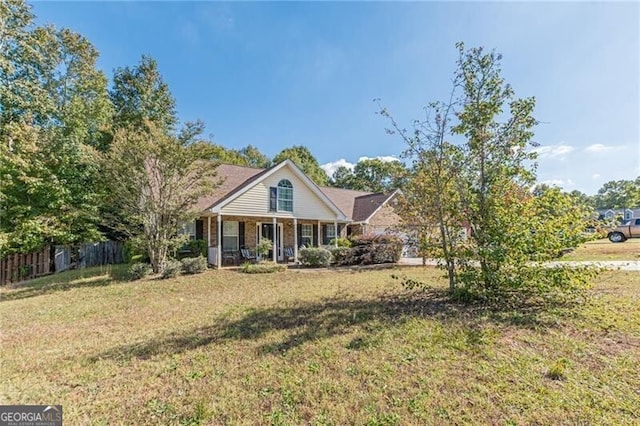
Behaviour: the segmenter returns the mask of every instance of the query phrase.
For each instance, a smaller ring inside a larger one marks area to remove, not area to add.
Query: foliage
[[[159,72],[156,60],[151,57],[143,55],[136,67],[115,68],[113,79],[113,87],[109,95],[115,111],[113,121],[114,129],[131,129],[139,131],[147,131],[147,123],[151,123],[156,130],[166,134],[171,133],[175,128],[178,121],[174,98]]]
[[[604,183],[595,196],[595,204],[597,209],[619,209],[640,207],[640,175],[634,180],[625,180],[611,181]]]
[[[340,246],[336,247],[332,247],[330,250],[332,256],[332,260],[334,264],[341,265],[349,265],[354,264],[351,247]]]
[[[147,263],[137,262],[138,263],[133,263],[128,267],[127,271],[127,275],[130,280],[138,280],[143,278],[149,275],[152,270],[151,265]]]
[[[271,166],[271,161],[267,156],[260,152],[258,148],[252,145],[248,145],[245,147],[238,150],[227,148],[216,144],[212,144],[213,146],[214,153],[212,158],[222,163],[257,168],[267,168]]]
[[[198,274],[206,271],[208,266],[206,257],[201,256],[197,256],[199,257],[184,258],[180,261],[182,265],[182,272],[186,274]]]
[[[330,244],[330,245],[340,247],[347,247],[347,248],[352,246],[352,241],[347,238],[340,237],[336,239],[331,239]]]
[[[280,264],[270,261],[264,261],[257,263],[251,263],[247,262],[243,264],[240,270],[244,273],[251,274],[257,274],[268,273],[281,272],[287,269],[285,265]]]
[[[200,239],[190,240],[186,245],[192,258],[199,256],[207,257],[207,241]]]
[[[275,156],[272,163],[276,164],[288,159],[294,163],[312,180],[318,185],[325,186],[328,184],[328,178],[324,170],[320,166],[317,160],[305,146],[294,146],[285,149]]]
[[[529,191],[535,181],[534,167],[529,166],[535,159],[535,153],[526,147],[532,144],[533,129],[537,122],[532,116],[535,99],[516,99],[513,90],[503,79],[500,68],[501,56],[493,51],[487,53],[481,48],[465,49],[463,43],[458,43],[459,59],[450,101],[430,104],[426,121],[414,123],[414,134],[402,130],[383,107],[380,113],[390,119],[393,127],[390,133],[399,132],[408,146],[406,154],[414,160],[411,173],[400,200],[400,213],[406,225],[413,226],[423,255],[434,255],[444,259],[443,265],[448,271],[451,295],[463,295],[465,300],[478,298],[487,301],[524,301],[575,300],[578,293],[584,291],[593,272],[583,268],[558,267],[551,271],[539,264],[554,258],[566,249],[575,247],[584,240],[581,235],[587,224],[590,213],[573,196],[561,193],[558,189],[546,188],[538,194]],[[460,238],[459,229],[467,225],[471,231],[469,238]],[[465,140],[456,144],[446,141],[449,137]]]
[[[215,185],[214,177],[216,164],[207,160],[211,153],[210,146],[203,142],[194,141],[192,134],[177,137],[166,134],[149,122],[146,131],[141,132],[131,128],[117,130],[110,149],[104,156],[102,163],[105,180],[110,188],[108,202],[120,212],[111,218],[115,226],[132,235],[137,235],[144,240],[154,272],[161,272],[167,259],[167,254],[184,244],[183,238],[178,236],[177,227],[179,222],[193,219],[197,213],[194,209],[195,203],[201,196],[211,193]]]
[[[317,267],[325,267],[330,265],[331,261],[331,253],[329,250],[319,247],[306,247],[299,250],[298,258],[301,264],[306,266]]]
[[[123,249],[123,253],[125,262],[130,264],[140,262],[149,263],[149,256],[146,250],[146,246],[145,242],[141,239],[137,237],[134,237],[124,242]]]
[[[399,237],[387,234],[382,234],[378,235],[364,235],[351,237],[352,245],[350,249],[349,259],[351,264],[372,264],[393,263],[398,262],[402,254],[403,242]]]
[[[100,238],[97,228],[98,216],[97,211],[99,187],[92,147],[97,146],[110,115],[105,75],[96,68],[97,51],[84,37],[67,29],[57,29],[52,26],[40,27],[33,25],[34,16],[25,2],[18,0],[0,3],[0,138],[3,142],[0,146],[0,173],[2,180],[0,187],[0,201],[4,207],[0,212],[0,232],[3,236],[3,251],[32,251],[48,244],[68,244]]]
[[[332,176],[330,185],[341,188],[379,193],[389,192],[402,187],[406,173],[406,167],[398,160],[390,161],[386,161],[376,158],[366,158],[360,160],[354,167],[353,171],[344,166],[339,167]]]
[[[261,258],[265,258],[267,257],[269,252],[273,249],[273,243],[270,239],[264,238],[262,238],[256,247],[256,252]]]
[[[167,262],[163,271],[160,278],[165,279],[177,277],[182,271],[183,265],[181,261],[172,259]]]

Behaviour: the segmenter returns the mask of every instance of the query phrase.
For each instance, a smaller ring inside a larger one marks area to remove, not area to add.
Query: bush
[[[256,264],[248,263],[249,262],[242,264],[241,272],[250,274],[269,273],[280,272],[286,270],[286,266],[272,262],[261,262]]]
[[[302,248],[299,252],[299,259],[302,264],[307,266],[318,267],[325,267],[330,265],[332,257],[331,253],[328,249],[320,248],[313,247],[311,248]]]
[[[161,275],[162,279],[174,278],[180,274],[182,269],[182,263],[177,260],[169,260],[166,265]]]
[[[182,272],[186,274],[195,274],[204,272],[207,268],[207,262],[206,258],[202,256],[197,257],[185,258],[181,260],[182,268]]]
[[[200,256],[207,257],[207,241],[200,239],[195,240],[190,240],[186,245],[188,249],[190,257],[196,257]]]
[[[337,245],[338,248],[347,248],[352,246],[352,242],[349,239],[340,237],[341,238],[333,239],[330,241],[330,245],[335,246]]]
[[[150,274],[152,270],[151,265],[147,263],[138,262],[130,265],[127,270],[127,275],[130,280],[137,280],[141,279]]]
[[[403,243],[401,239],[395,236],[383,234],[381,235],[368,235],[352,237],[352,247],[347,249],[339,248],[333,251],[336,263],[340,265],[369,264],[396,263],[402,255]]]
[[[125,262],[131,265],[137,263],[148,263],[150,260],[144,244],[139,238],[133,238],[124,242],[123,249],[123,254]]]

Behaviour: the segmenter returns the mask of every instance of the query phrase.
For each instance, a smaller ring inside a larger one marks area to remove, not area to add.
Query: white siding
[[[300,179],[286,167],[284,167],[257,184],[222,208],[221,214],[240,216],[246,215],[257,216],[271,216],[275,213],[269,211],[269,187],[277,186],[280,179],[287,179],[293,184],[293,212],[276,212],[277,217],[296,217],[300,219],[329,220],[337,220],[337,215]]]

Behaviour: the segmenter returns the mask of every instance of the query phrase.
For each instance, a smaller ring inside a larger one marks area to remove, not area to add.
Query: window
[[[301,245],[308,247],[314,246],[313,245],[313,225],[309,224],[302,224],[301,227]]]
[[[324,226],[325,231],[324,232],[323,245],[327,245],[331,244],[331,241],[336,238],[335,232],[335,228],[333,224],[328,224]]]
[[[278,184],[277,191],[277,210],[282,211],[293,212],[293,187],[290,181],[286,179],[282,179]]]
[[[183,222],[179,223],[178,228],[178,235],[187,235],[189,238],[189,240],[195,240],[196,238],[196,223],[193,221],[189,222]]]
[[[235,221],[224,221],[223,224],[222,236],[223,234],[222,243],[222,247],[223,251],[235,251],[239,250],[238,238],[239,234],[239,222]]]

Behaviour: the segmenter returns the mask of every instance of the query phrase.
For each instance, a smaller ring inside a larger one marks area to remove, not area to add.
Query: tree
[[[53,27],[35,27],[29,7],[22,1],[0,2],[0,87],[0,138],[5,141],[0,148],[0,172],[3,177],[0,192],[4,207],[0,212],[0,226],[6,251],[31,251],[50,243],[71,243],[99,238],[97,227],[97,171],[93,159],[91,147],[97,145],[108,123],[110,111],[106,87],[107,79],[96,67],[97,51],[84,37],[66,29],[58,30]]]
[[[265,155],[256,147],[252,145],[248,145],[238,151],[240,156],[245,162],[247,166],[257,168],[266,168],[270,167],[272,163],[270,159]]]
[[[485,53],[481,47],[465,50],[463,43],[458,43],[459,57],[452,96],[447,104],[435,104],[435,117],[427,132],[422,132],[419,121],[413,136],[402,134],[418,164],[408,187],[408,203],[426,212],[430,207],[437,211],[430,216],[434,228],[440,228],[440,243],[450,278],[451,293],[491,301],[565,301],[583,291],[593,273],[586,268],[561,267],[547,268],[542,264],[558,255],[560,248],[574,247],[581,241],[575,219],[579,217],[579,208],[572,208],[572,198],[553,188],[536,196],[529,191],[535,180],[534,167],[529,166],[535,159],[535,154],[526,148],[531,142],[536,121],[532,115],[535,102],[533,98],[518,99],[501,75],[501,56],[493,51]],[[468,241],[461,243],[451,229],[458,220],[458,226],[468,225],[471,231]],[[445,135],[464,140],[456,144],[445,142]],[[453,112],[455,119],[448,131],[446,125]]]
[[[175,100],[158,70],[157,62],[151,57],[143,55],[138,65],[132,68],[128,67],[118,68],[114,71],[113,87],[109,94],[114,108],[113,122],[115,130],[123,128],[143,129],[150,122],[158,129],[168,134],[174,131],[178,120],[176,111]]]
[[[216,163],[209,160],[213,154],[211,144],[196,140],[192,132],[182,132],[179,137],[168,135],[163,127],[158,128],[155,123],[147,122],[144,131],[134,127],[117,129],[110,149],[104,156],[102,163],[105,179],[109,186],[109,201],[122,214],[115,218],[120,228],[130,236],[140,236],[148,252],[153,271],[161,274],[166,264],[168,253],[185,242],[178,235],[178,222],[193,220],[197,214],[195,204],[199,198],[208,194],[215,188],[215,173]]]
[[[348,168],[344,166],[339,167],[334,173],[331,179],[332,186],[348,189],[373,192],[381,192],[385,193],[400,188],[406,173],[406,168],[399,160],[389,161],[385,161],[375,158],[359,160],[352,171]]]
[[[596,208],[603,210],[606,209],[615,209],[634,208],[640,206],[640,176],[634,180],[627,180],[609,181],[603,184],[595,197],[596,203]]]
[[[319,164],[317,160],[305,146],[294,146],[285,149],[275,156],[272,163],[276,164],[288,159],[292,161],[310,178],[318,185],[323,186],[328,185],[328,178],[326,174]]]

